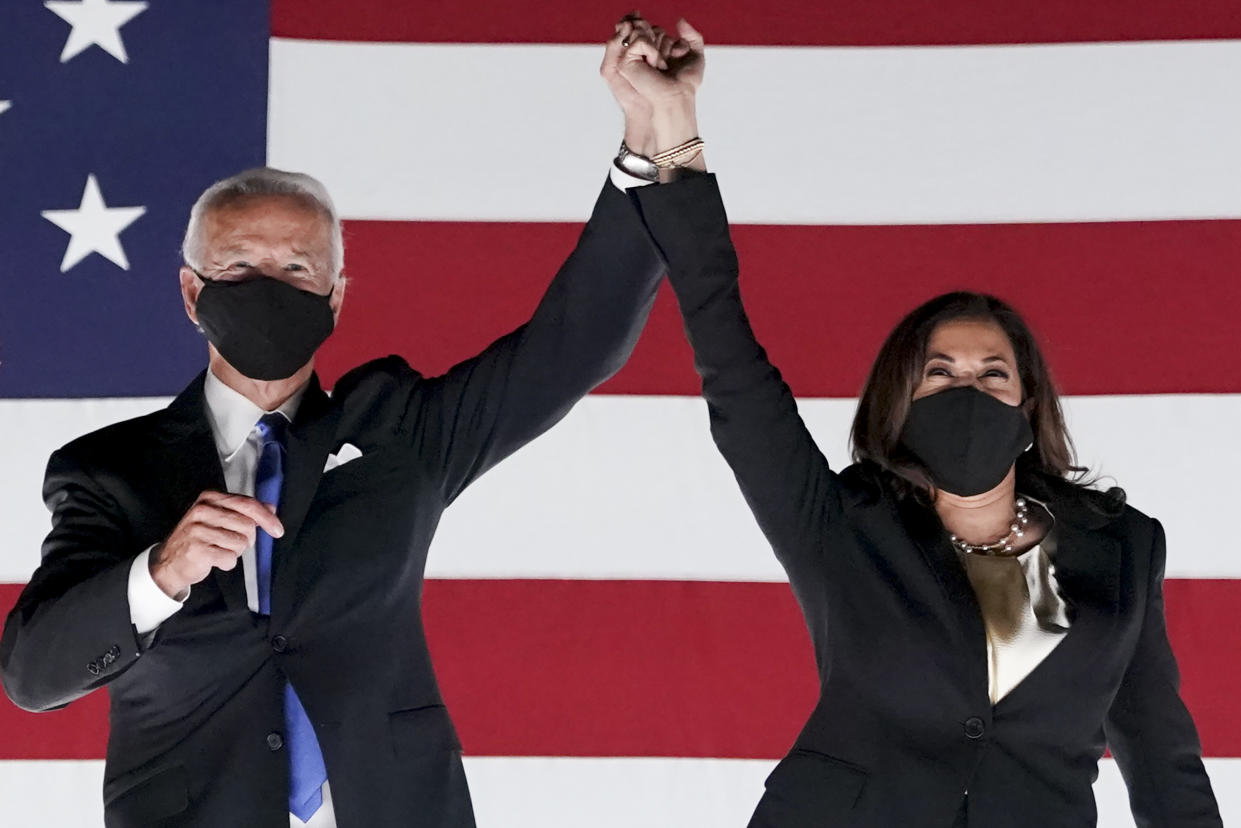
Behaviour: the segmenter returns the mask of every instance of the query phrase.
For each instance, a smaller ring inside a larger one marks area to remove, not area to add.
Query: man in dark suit
[[[562,418],[576,401],[619,369],[632,349],[653,300],[662,268],[633,203],[616,183],[606,183],[580,239],[528,323],[441,377],[425,378],[396,356],[364,364],[342,377],[329,398],[314,375],[314,353],[333,328],[345,295],[340,224],[326,190],[310,177],[263,168],[226,179],[205,192],[191,212],[180,279],[186,312],[209,339],[209,366],[166,409],[89,434],[53,453],[43,491],[54,521],[39,567],[8,618],[0,646],[0,670],[8,696],[26,710],[56,709],[106,684],[112,713],[104,795],[108,826],[469,826],[474,821],[456,733],[440,697],[421,625],[420,596],[427,551],[442,512],[473,479]],[[643,141],[643,114],[615,71],[629,27],[618,26],[603,71],[625,109],[630,143]]]

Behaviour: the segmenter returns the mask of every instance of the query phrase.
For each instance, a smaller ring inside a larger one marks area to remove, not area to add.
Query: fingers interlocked
[[[635,12],[622,18],[616,25],[620,48],[624,51],[623,58],[634,59],[641,58],[651,66],[662,71],[668,69],[667,58],[672,53],[677,40],[669,36],[662,28],[654,26]]]

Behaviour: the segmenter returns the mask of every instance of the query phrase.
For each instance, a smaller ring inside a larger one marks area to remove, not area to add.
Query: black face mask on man
[[[232,366],[251,379],[265,381],[285,379],[305,365],[334,329],[334,317],[330,303],[330,295],[320,295],[300,289],[274,278],[257,277],[242,281],[209,280],[194,272],[203,283],[196,305],[196,314],[199,325],[209,341]]]
[[[937,488],[961,496],[973,496],[989,491],[1000,484],[1017,458],[1033,444],[1033,434],[1027,417],[1020,407],[1009,405],[971,385],[949,389],[916,400],[912,403],[900,437],[900,443],[924,464]]]

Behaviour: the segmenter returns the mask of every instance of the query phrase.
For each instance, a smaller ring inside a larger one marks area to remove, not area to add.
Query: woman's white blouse
[[[1048,537],[1043,542],[1019,555],[1006,557],[958,553],[979,602],[986,632],[990,699],[993,705],[1006,696],[1042,662],[1063,639],[1070,626],[1067,608],[1056,579],[1054,564],[1047,548],[1053,545]]]

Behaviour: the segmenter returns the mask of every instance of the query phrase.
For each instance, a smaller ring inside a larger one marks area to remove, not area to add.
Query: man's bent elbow
[[[37,654],[26,652],[27,648],[15,641],[16,631],[11,627],[15,622],[11,619],[5,627],[0,653],[0,681],[6,695],[14,705],[28,712],[46,712],[64,707],[72,698],[63,698],[63,694],[49,692],[50,682],[39,678],[37,664],[47,662]]]

